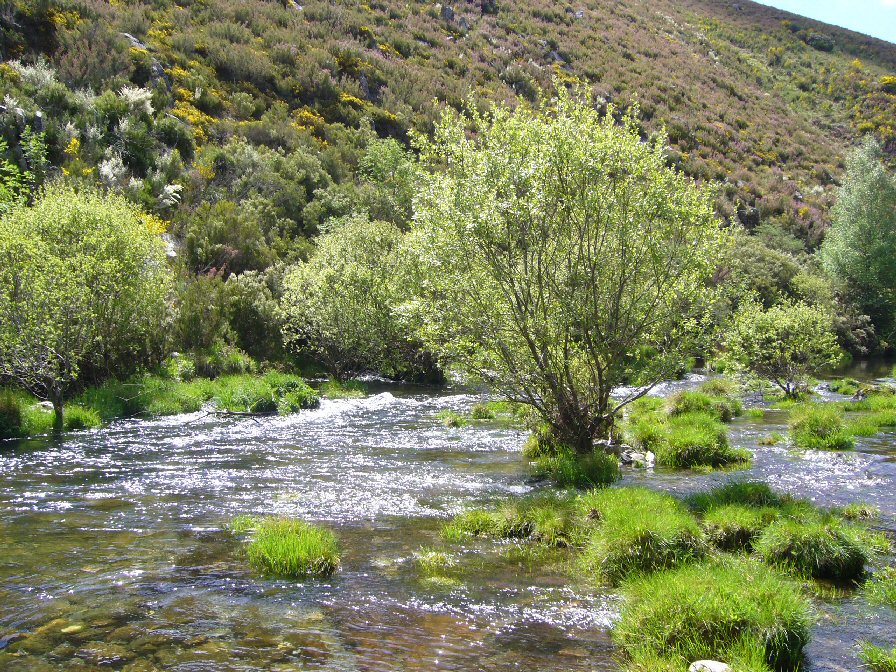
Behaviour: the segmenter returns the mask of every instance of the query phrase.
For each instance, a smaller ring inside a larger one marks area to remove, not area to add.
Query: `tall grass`
[[[820,450],[850,450],[854,448],[854,439],[845,426],[842,410],[832,404],[804,404],[794,408],[791,412],[789,427],[790,435],[795,446],[802,448]]]
[[[583,552],[582,565],[604,583],[616,584],[632,574],[679,566],[703,558],[707,549],[706,539],[697,521],[678,500],[669,495],[637,487],[622,487],[596,491],[581,498],[580,505],[590,507],[590,515],[597,523]]]
[[[335,536],[329,530],[297,520],[269,518],[261,521],[257,524],[247,551],[250,563],[262,572],[278,576],[301,578],[311,576],[326,576],[335,572],[339,562],[339,554]]]
[[[873,645],[869,642],[862,642],[859,655],[866,669],[870,672],[896,672],[896,645],[889,651],[885,648]]]
[[[638,577],[623,584],[623,607],[613,637],[635,661],[653,659],[671,667],[658,669],[686,669],[693,660],[704,659],[726,660],[736,669],[758,670],[764,665],[777,670],[794,670],[801,664],[803,648],[808,640],[812,618],[810,605],[797,584],[758,562],[745,558],[728,557],[721,560]]]

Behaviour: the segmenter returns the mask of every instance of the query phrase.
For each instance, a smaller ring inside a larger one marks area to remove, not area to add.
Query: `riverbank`
[[[196,412],[203,408],[219,412],[285,415],[318,406],[321,396],[299,376],[275,372],[263,374],[247,374],[225,375],[214,378],[194,378],[186,380],[150,374],[134,377],[125,381],[110,380],[99,386],[86,389],[64,405],[63,431],[97,428],[117,419],[162,417]],[[54,416],[51,406],[20,390],[0,389],[0,439],[24,438],[46,434],[53,430]]]

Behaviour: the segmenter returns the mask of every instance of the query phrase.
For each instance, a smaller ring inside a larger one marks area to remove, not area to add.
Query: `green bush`
[[[896,672],[896,645],[889,651],[882,647],[875,646],[868,642],[862,642],[859,656],[865,667],[871,672]]]
[[[310,576],[327,576],[334,572],[339,562],[339,554],[335,537],[329,530],[297,520],[268,518],[259,522],[247,549],[250,563],[262,572],[278,576],[298,578]]]
[[[719,467],[748,462],[752,456],[746,449],[735,449],[728,446],[727,429],[712,415],[701,413],[687,413],[669,418],[665,439],[657,445],[655,451],[658,464],[675,468],[706,467]]]
[[[849,525],[831,516],[820,515],[811,519],[782,518],[769,525],[754,543],[754,549],[767,563],[782,567],[801,575],[818,579],[831,579],[841,581],[849,581],[861,578],[865,572],[865,567],[875,556],[874,544],[866,531]]]
[[[654,571],[677,566],[702,558],[707,550],[705,537],[696,519],[672,496],[638,487],[607,488],[590,494],[583,501],[592,507],[590,515],[598,522],[583,552],[582,562],[585,568],[594,573],[603,583],[616,584],[633,573]]]
[[[794,408],[792,412],[789,425],[790,435],[795,446],[802,448],[821,450],[850,450],[854,448],[854,440],[844,425],[843,414],[842,410],[830,404],[805,404]]]
[[[775,670],[796,670],[799,666],[810,634],[811,608],[798,585],[761,564],[745,558],[721,560],[638,577],[624,584],[622,613],[614,629],[613,637],[635,661],[651,657],[669,666],[642,669],[686,669],[690,662],[700,659],[728,660],[737,669],[758,670],[763,662]]]
[[[741,386],[735,381],[729,378],[721,377],[714,377],[704,382],[699,386],[698,391],[711,397],[737,399],[741,393]]]
[[[456,411],[450,410],[444,410],[438,412],[436,416],[442,423],[445,426],[451,428],[459,428],[469,424],[468,418],[464,415]]]
[[[879,516],[880,510],[878,506],[864,503],[850,503],[839,510],[840,515],[846,520],[859,521],[871,520]]]

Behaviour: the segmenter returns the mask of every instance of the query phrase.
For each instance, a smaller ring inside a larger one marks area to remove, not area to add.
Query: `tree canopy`
[[[738,311],[726,336],[727,357],[738,367],[775,384],[788,396],[794,396],[806,390],[808,376],[826,368],[836,366],[841,360],[842,354],[833,331],[833,317],[826,309],[801,302],[781,304],[767,309],[757,302],[746,302]]]
[[[889,173],[882,160],[882,150],[873,139],[869,138],[850,155],[847,162],[847,176],[839,192],[838,200],[833,209],[833,223],[822,245],[821,252],[824,265],[833,276],[844,283],[862,309],[868,312],[883,337],[890,340],[896,335],[896,177]]]
[[[561,440],[580,451],[590,451],[594,437],[608,434],[616,411],[680,367],[701,315],[707,284],[726,239],[714,214],[711,195],[665,164],[665,137],[642,143],[634,117],[627,116],[617,125],[612,107],[604,117],[573,94],[564,93],[537,109],[499,107],[487,115],[474,108],[464,116],[445,111],[431,139],[416,140],[429,173],[421,179],[414,205],[415,223],[407,254],[415,268],[416,298],[404,308],[425,340],[450,365],[537,409]],[[647,387],[615,390],[626,383]]]
[[[85,368],[112,373],[117,364],[125,363],[128,369],[146,357],[163,321],[170,280],[159,220],[146,216],[120,196],[101,194],[88,188],[79,192],[68,186],[53,185],[40,194],[33,207],[18,205],[0,220],[0,376],[11,379],[38,396],[53,402],[60,423],[63,397]]]

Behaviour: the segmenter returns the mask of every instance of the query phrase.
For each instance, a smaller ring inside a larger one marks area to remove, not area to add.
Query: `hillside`
[[[646,132],[666,127],[674,150],[669,158],[694,177],[723,182],[719,212],[753,227],[759,221],[777,223],[813,245],[822,233],[845,149],[861,134],[875,132],[891,153],[896,151],[896,46],[746,1],[670,0],[563,3],[484,0],[445,6],[384,0],[369,3],[225,1],[92,2],[22,3],[4,17],[3,55],[27,63],[44,54],[55,69],[60,84],[41,82],[39,73],[24,77],[8,66],[3,68],[0,88],[20,104],[29,122],[41,109],[53,164],[61,165],[73,159],[72,138],[80,142],[77,159],[88,168],[113,154],[121,155],[130,178],[144,179],[158,167],[166,148],[179,148],[185,174],[168,176],[186,188],[184,206],[204,192],[202,150],[240,136],[253,145],[311,149],[336,183],[352,177],[359,138],[350,131],[369,118],[377,134],[406,140],[409,129],[428,130],[442,102],[457,107],[470,95],[485,101],[533,99],[553,81],[587,80],[599,98],[625,108],[638,101]],[[117,92],[126,84],[153,87],[151,119],[145,120],[146,132],[115,133],[121,113],[104,109],[103,89]],[[13,106],[7,105],[3,129],[12,147],[17,143]],[[160,184],[139,190],[148,205],[157,206]]]

